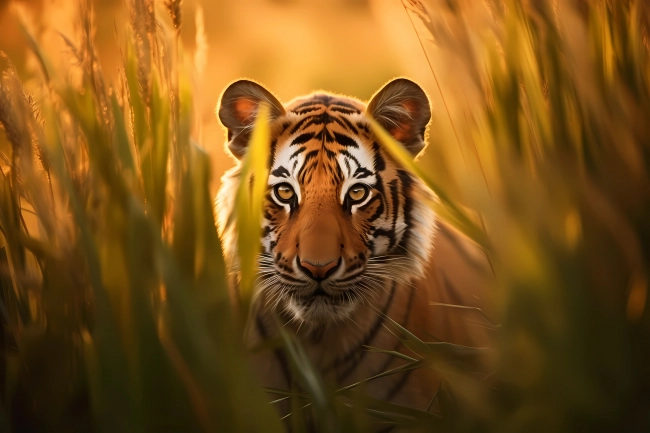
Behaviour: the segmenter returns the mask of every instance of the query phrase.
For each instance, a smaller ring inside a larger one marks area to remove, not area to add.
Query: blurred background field
[[[302,404],[317,420],[329,419],[322,431],[366,431],[363,413],[406,430],[511,432],[646,431],[650,429],[650,318],[647,293],[650,262],[650,80],[649,6],[643,0],[428,0],[272,0],[183,2],[105,1],[31,1],[0,1],[1,122],[5,131],[0,136],[0,278],[4,331],[0,337],[0,431],[279,431],[283,428],[252,376],[241,340],[242,316],[229,299],[220,246],[213,228],[212,202],[221,174],[235,162],[223,149],[224,134],[213,112],[220,93],[228,83],[242,76],[260,81],[284,101],[320,88],[366,99],[392,77],[403,75],[418,81],[431,97],[433,112],[428,149],[417,165],[440,198],[439,214],[486,250],[498,283],[489,302],[497,327],[494,370],[481,381],[435,344],[403,338],[421,351],[413,356],[429,367],[441,369],[447,388],[437,395],[438,416],[351,397],[349,390],[330,390],[317,381],[291,337],[285,341],[299,384],[288,393],[296,412],[290,422],[295,431],[302,431]]]
[[[193,56],[197,47],[196,16],[198,8],[202,9],[204,34],[199,39],[202,52],[195,83],[200,92],[194,94],[200,130],[196,130],[196,139],[211,153],[215,177],[212,188],[216,192],[220,173],[233,165],[232,159],[223,152],[224,132],[215,115],[215,108],[220,94],[231,81],[243,77],[259,81],[270,89],[284,102],[319,89],[342,93],[366,100],[388,80],[404,74],[419,81],[435,99],[432,77],[426,65],[426,60],[401,2],[353,0],[325,0],[303,1],[288,0],[208,1],[184,0],[183,5],[183,30],[181,36],[186,53]],[[74,37],[78,2],[74,0],[40,1],[3,1],[0,7],[0,49],[7,53],[26,82],[27,88],[37,71],[34,59],[27,48],[17,17],[22,16],[30,23],[44,49],[57,62],[64,66],[72,61],[68,48],[57,32]],[[94,37],[100,65],[109,82],[117,78],[121,47],[115,38],[115,27],[123,25],[129,17],[124,1],[95,1]],[[168,16],[159,16],[163,20],[169,21]]]

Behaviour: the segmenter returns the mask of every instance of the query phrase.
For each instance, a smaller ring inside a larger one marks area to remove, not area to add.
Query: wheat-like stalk
[[[182,0],[165,0],[165,5],[172,20],[173,25],[177,32],[180,32],[182,23]]]

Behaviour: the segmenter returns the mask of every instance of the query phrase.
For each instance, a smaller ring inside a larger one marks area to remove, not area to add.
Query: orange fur
[[[352,384],[407,362],[385,353],[367,351],[367,345],[417,358],[420,354],[402,343],[382,314],[394,320],[427,342],[439,339],[457,344],[478,345],[488,341],[485,325],[474,311],[429,305],[437,303],[483,307],[490,276],[485,258],[477,247],[443,223],[436,222],[436,216],[426,204],[433,194],[423,183],[400,167],[377,142],[368,124],[368,114],[378,120],[415,155],[424,147],[425,127],[430,115],[427,97],[415,83],[402,79],[391,82],[366,105],[358,100],[322,92],[296,99],[284,106],[258,84],[238,81],[224,92],[224,100],[231,93],[254,104],[256,95],[275,106],[271,126],[272,145],[271,172],[264,214],[263,252],[260,257],[263,274],[248,337],[252,347],[278,335],[278,324],[298,336],[312,364],[336,387]],[[441,381],[432,369],[425,368],[372,380],[364,387],[369,396],[426,410]],[[240,171],[237,167],[226,174],[218,197],[219,227],[227,259],[236,270],[235,229],[227,224],[234,207],[233,198]],[[290,390],[292,378],[286,354],[279,349],[258,354],[256,362],[265,386]],[[254,107],[238,102],[220,107],[219,114],[235,142],[238,132]],[[346,195],[354,184],[367,189],[363,200],[355,204]],[[295,193],[283,202],[274,192],[278,185]],[[236,148],[239,153],[243,147],[240,140]]]

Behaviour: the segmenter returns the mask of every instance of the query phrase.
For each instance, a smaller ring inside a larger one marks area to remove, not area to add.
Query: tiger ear
[[[228,129],[228,147],[230,151],[236,158],[240,159],[245,155],[253,125],[255,121],[260,104],[265,103],[269,106],[271,121],[283,115],[285,111],[281,103],[267,90],[262,86],[252,81],[246,80],[238,80],[228,86],[222,95],[217,110],[220,121]]]
[[[425,130],[431,118],[430,104],[427,95],[417,84],[407,79],[399,78],[388,83],[372,97],[367,107],[367,113],[383,127],[415,157],[425,146],[424,140]]]

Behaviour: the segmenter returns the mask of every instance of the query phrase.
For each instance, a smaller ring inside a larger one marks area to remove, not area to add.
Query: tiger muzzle
[[[335,217],[326,213],[322,213],[312,220],[301,232],[298,239],[298,255],[297,260],[299,269],[306,275],[313,279],[318,281],[326,279],[334,273],[342,263],[341,254],[344,246],[341,242],[341,233],[338,222]]]

